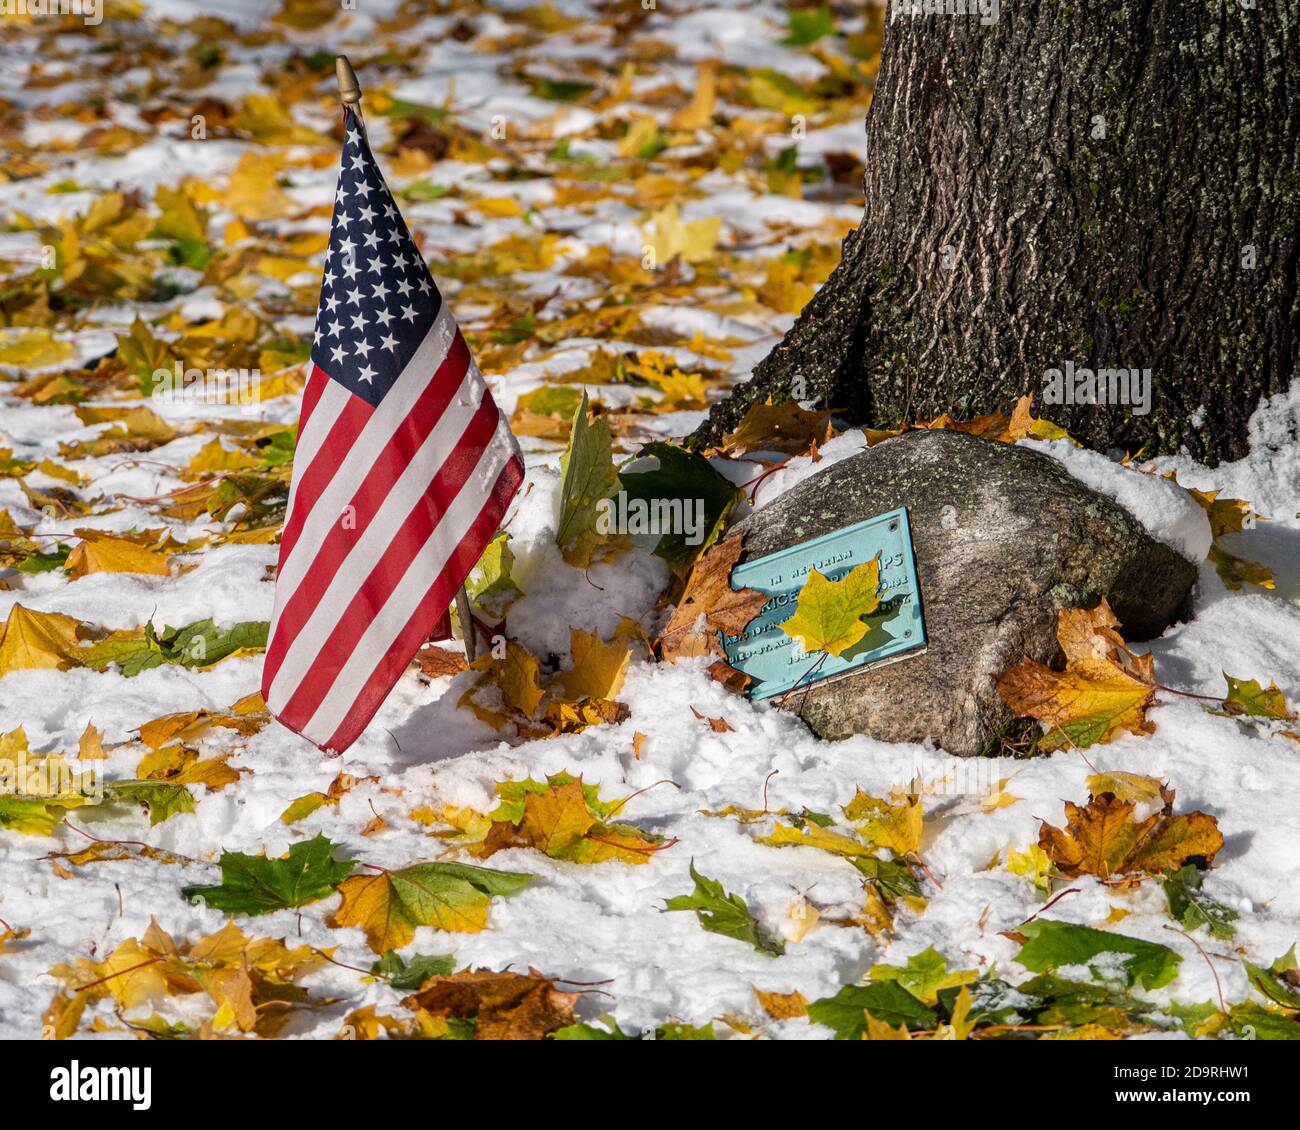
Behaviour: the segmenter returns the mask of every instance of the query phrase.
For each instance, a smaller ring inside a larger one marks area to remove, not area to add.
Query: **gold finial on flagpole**
[[[339,96],[343,104],[352,108],[360,118],[361,91],[357,77],[346,55],[337,55],[335,65]]]
[[[364,131],[364,122],[360,106],[362,94],[357,76],[346,55],[337,55],[335,62],[336,76],[340,101],[353,110],[360,126]],[[457,592],[455,601],[467,658],[472,662],[477,658],[478,646],[475,624],[466,588],[462,585]]]

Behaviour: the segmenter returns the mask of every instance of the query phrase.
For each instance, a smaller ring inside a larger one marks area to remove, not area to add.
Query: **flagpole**
[[[360,106],[362,94],[357,77],[346,55],[337,55],[336,60],[336,76],[340,101],[352,110],[364,131],[364,121]],[[458,589],[455,599],[466,655],[472,663],[477,657],[478,645],[468,594],[463,584]]]

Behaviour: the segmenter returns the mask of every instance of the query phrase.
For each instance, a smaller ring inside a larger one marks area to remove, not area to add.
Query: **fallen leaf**
[[[1271,682],[1267,688],[1263,688],[1257,680],[1242,680],[1224,673],[1229,690],[1222,703],[1222,709],[1229,714],[1285,720],[1292,720],[1295,716],[1275,682]]]
[[[733,537],[711,548],[698,561],[688,577],[683,595],[668,623],[656,643],[661,656],[668,662],[682,657],[724,653],[715,634],[740,635],[771,599],[768,595],[753,589],[733,589],[730,582],[731,573],[742,551],[741,538]]]
[[[722,717],[714,718],[707,717],[699,711],[693,705],[690,708],[694,716],[701,721],[707,721],[714,732],[733,732],[734,728]]]
[[[811,568],[806,582],[798,595],[794,614],[781,623],[780,628],[787,636],[800,642],[808,654],[823,652],[838,657],[862,639],[870,629],[862,618],[879,608],[879,554],[875,558],[854,568],[838,581],[829,580],[815,568]]]
[[[721,883],[700,874],[696,869],[692,860],[689,871],[695,885],[692,894],[671,897],[664,902],[666,911],[694,911],[704,930],[744,942],[760,952],[775,956],[784,952],[783,944],[763,930],[740,896],[726,892]]]
[[[614,860],[634,864],[646,863],[654,853],[672,844],[648,835],[631,825],[609,821],[620,805],[599,801],[594,788],[567,774],[556,774],[543,783],[532,780],[497,785],[505,801],[493,814],[482,844],[472,850],[483,858],[507,847],[530,847],[554,858],[578,863],[593,864]]]
[[[474,1021],[473,1038],[477,1040],[539,1040],[573,1022],[573,1007],[581,993],[559,991],[552,980],[531,969],[527,974],[481,970],[465,971],[451,975],[430,977],[418,992],[402,1001],[406,1008],[423,1010],[432,1016]]]
[[[583,698],[615,699],[621,689],[631,657],[631,648],[625,638],[617,636],[611,643],[605,644],[598,633],[571,628],[570,636],[573,667],[559,676],[559,684],[568,697],[575,700]]]
[[[468,669],[468,664],[463,653],[452,651],[433,644],[427,644],[416,653],[414,660],[423,675],[431,679],[452,676]]]
[[[333,926],[361,926],[372,950],[379,954],[408,945],[419,926],[430,926],[447,931],[476,932],[486,928],[492,896],[513,894],[533,882],[535,876],[451,863],[426,863],[347,879],[337,887],[343,899],[333,918]]]
[[[77,665],[80,638],[85,632],[85,625],[67,615],[34,611],[16,602],[11,608],[0,635],[0,675],[19,670],[44,669],[64,670]]]
[[[1122,733],[1149,734],[1156,728],[1145,715],[1155,693],[1151,655],[1133,656],[1114,630],[1119,626],[1104,599],[1095,611],[1063,610],[1058,617],[1058,639],[1068,662],[1060,673],[1028,657],[1002,673],[997,679],[997,691],[1016,716],[1033,716],[1049,728],[1037,743],[1042,750],[1072,745],[1082,748],[1112,740]]]
[[[559,517],[556,529],[556,542],[565,560],[576,567],[584,568],[590,564],[597,549],[606,538],[597,529],[598,504],[617,490],[618,479],[613,463],[609,425],[605,417],[590,418],[585,390],[572,418],[569,441],[561,460],[561,484]]]
[[[842,812],[862,838],[870,844],[887,848],[898,857],[919,850],[923,826],[923,811],[919,795],[909,795],[900,804],[867,795],[859,788],[854,797]]]
[[[763,991],[755,988],[754,992],[765,1012],[774,1020],[782,1020],[805,1016],[808,1003],[807,998],[800,992],[783,993]]]
[[[735,430],[724,435],[720,451],[728,455],[742,455],[755,450],[797,455],[806,452],[814,445],[822,446],[835,435],[830,412],[805,409],[795,400],[774,404],[769,401],[750,405]]]
[[[93,723],[88,722],[86,727],[79,739],[78,756],[79,760],[103,760],[107,758],[102,742],[104,731],[97,730]]]
[[[1091,797],[1087,806],[1065,805],[1067,824],[1064,830],[1045,822],[1040,828],[1039,843],[1062,875],[1072,878],[1087,873],[1106,879],[1117,874],[1140,873],[1156,875],[1180,869],[1189,859],[1200,858],[1208,865],[1224,843],[1215,818],[1201,812],[1173,816],[1171,792],[1165,808],[1141,821],[1134,820],[1134,802],[1121,800],[1110,792]]]
[[[351,860],[340,861],[332,858],[336,845],[319,835],[310,840],[292,845],[286,856],[276,859],[236,852],[223,852],[220,861],[222,877],[220,885],[211,886],[190,885],[182,889],[183,897],[231,913],[258,915],[286,908],[303,906],[327,897],[352,871],[355,865]]]

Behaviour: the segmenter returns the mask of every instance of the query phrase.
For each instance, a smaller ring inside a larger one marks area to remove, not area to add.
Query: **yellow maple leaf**
[[[244,154],[230,176],[223,200],[225,207],[239,217],[256,221],[282,219],[298,211],[300,207],[278,185],[279,170],[276,161],[270,156],[250,150]]]
[[[21,928],[13,929],[5,928],[0,930],[0,954],[3,954],[8,943],[12,941],[20,941],[30,936],[31,932],[30,928]]]
[[[1235,498],[1219,498],[1220,491],[1203,491],[1190,487],[1184,488],[1205,512],[1211,528],[1212,543],[1207,557],[1226,588],[1235,591],[1240,590],[1247,582],[1268,589],[1276,587],[1272,568],[1240,557],[1229,551],[1220,540],[1225,536],[1245,532],[1257,516],[1250,502]],[[1177,474],[1172,471],[1163,476],[1177,484]]]
[[[60,364],[72,358],[76,351],[71,342],[55,338],[49,329],[42,328],[0,331],[0,364],[18,366],[27,371]]]
[[[864,1040],[881,1041],[879,1040],[902,1041],[911,1040],[911,1035],[905,1023],[895,1027],[884,1020],[876,1018],[870,1011],[864,1010],[865,1016],[865,1025],[860,1038]]]
[[[655,143],[658,138],[658,125],[654,117],[646,115],[637,118],[631,123],[625,136],[617,144],[617,154],[622,157],[634,157],[649,145]]]
[[[251,1031],[257,1026],[258,1014],[253,998],[254,985],[251,977],[244,970],[235,968],[222,968],[206,972],[203,978],[204,986],[212,1000],[219,1007],[211,1022],[216,1029],[236,1027],[241,1031]]]
[[[106,960],[94,968],[95,975],[92,980],[102,980],[101,988],[114,998],[123,1009],[131,1010],[169,993],[168,981],[157,954],[146,948],[134,937],[120,942]]]
[[[656,851],[668,845],[647,837],[630,825],[620,824],[607,825],[598,813],[593,811],[580,778],[559,780],[544,791],[529,791],[524,794],[522,815],[516,824],[509,818],[495,820],[476,854],[486,856],[507,847],[531,847],[551,857],[577,863],[592,864],[613,861],[636,864],[646,863]]]
[[[888,937],[894,933],[893,913],[881,893],[876,882],[870,881],[864,885],[864,904],[853,920],[875,939],[880,940]]]
[[[497,196],[478,197],[472,204],[475,209],[486,216],[511,218],[523,215],[525,210],[517,200],[511,197]]]
[[[949,1024],[935,1034],[935,1039],[948,1039],[965,1040],[969,1038],[976,1025],[976,1020],[970,1016],[973,1006],[973,998],[967,985],[963,985],[954,1004]]]
[[[571,628],[570,632],[573,667],[560,676],[559,683],[565,694],[572,699],[587,698],[614,699],[621,690],[632,652],[625,636],[616,635],[612,642],[606,644],[598,633]]]
[[[197,452],[191,459],[182,473],[182,477],[188,480],[202,479],[219,472],[247,470],[261,466],[260,460],[241,449],[226,449],[218,438],[214,437]]]
[[[16,603],[12,607],[0,634],[0,676],[16,670],[40,669],[67,669],[78,664],[76,656],[80,636],[85,630],[85,625],[71,617],[61,614],[35,611]]]
[[[545,714],[545,722],[557,734],[579,732],[591,726],[606,724],[618,724],[630,716],[630,710],[626,705],[613,700],[589,697],[577,702],[554,700],[548,704]],[[541,737],[554,735],[542,732],[535,735]]]
[[[230,120],[231,126],[247,133],[264,145],[281,146],[319,146],[331,144],[328,137],[295,121],[283,99],[271,93],[251,92],[245,96],[243,107]]]
[[[785,932],[788,938],[795,942],[801,942],[817,923],[821,917],[820,913],[812,904],[802,897],[797,897],[788,905],[786,917],[787,925]]]
[[[418,926],[433,926],[447,931],[474,932],[486,929],[491,895],[458,874],[450,874],[438,864],[418,864],[398,870],[350,877],[337,887],[343,900],[333,919],[334,926],[359,926],[365,933],[369,945],[377,954],[403,947],[413,939]],[[461,868],[461,871],[482,871],[475,868]],[[506,873],[485,873],[500,878]]]
[[[472,667],[481,673],[478,682],[461,696],[459,705],[467,706],[482,720],[498,730],[513,720],[510,715],[482,702],[478,693],[484,688],[495,686],[505,707],[527,719],[532,719],[545,694],[539,679],[540,661],[514,640],[508,640],[505,655],[499,658],[490,653],[477,659]]]
[[[1048,877],[1052,870],[1052,861],[1045,851],[1036,843],[1023,852],[1008,848],[1006,870],[1010,873],[1027,878],[1037,887],[1042,890],[1047,890],[1049,886]]]
[[[150,408],[142,406],[128,408],[88,405],[79,405],[75,411],[83,423],[90,425],[108,422],[116,425],[122,437],[127,439],[145,441],[155,446],[167,443],[176,438],[178,433],[174,427]],[[124,339],[119,336],[119,346]]]
[[[79,740],[78,753],[79,760],[103,760],[108,757],[102,743],[104,732],[97,728],[89,721]]]
[[[879,554],[872,560],[857,566],[838,581],[831,581],[813,567],[798,596],[796,612],[780,625],[785,634],[801,642],[805,650],[810,654],[822,651],[837,657],[860,641],[867,633],[870,627],[861,620],[879,607]]]
[[[1116,630],[1119,626],[1105,599],[1093,610],[1065,609],[1058,616],[1058,639],[1066,658],[1065,670],[1059,672],[1028,657],[999,675],[996,685],[999,695],[1017,716],[1032,716],[1050,728],[1038,743],[1042,750],[1071,745],[1083,747],[1111,740],[1123,733],[1147,734],[1154,731],[1154,724],[1146,720],[1146,710],[1155,693],[1152,655],[1136,656],[1129,651]]]
[[[1085,660],[1071,665],[1061,674],[1027,659],[998,678],[998,692],[1017,715],[1031,715],[1051,728],[1038,744],[1042,750],[1071,744],[1082,748],[1111,740],[1122,733],[1149,734],[1156,728],[1144,717],[1154,689],[1106,660]]]
[[[86,992],[75,992],[71,996],[59,989],[42,1015],[42,1033],[44,1037],[59,1040],[67,1039],[76,1033],[89,998]]]
[[[176,785],[202,784],[214,792],[238,781],[245,769],[236,769],[227,764],[230,752],[202,760],[196,751],[177,743],[161,748],[143,757],[135,770],[137,778],[143,780],[163,780]]]
[[[1047,420],[1033,418],[1032,412],[1032,394],[1026,394],[1017,401],[1007,429],[1006,442],[1014,443],[1020,439],[1029,437],[1046,440],[1061,439],[1069,440],[1075,446],[1079,446],[1065,430]]]
[[[721,217],[717,216],[682,222],[677,202],[672,202],[651,216],[649,221],[653,226],[653,235],[650,239],[656,265],[665,265],[678,255],[688,263],[698,263],[706,261],[714,255],[721,230]]]
[[[851,802],[843,808],[845,816],[868,843],[887,848],[899,856],[919,850],[923,826],[923,813],[919,795],[906,796],[900,804],[870,796],[858,788]]]
[[[67,557],[66,568],[72,579],[80,579],[93,573],[131,573],[164,576],[170,575],[167,558],[150,548],[122,538],[108,537],[83,538]]]
[[[757,837],[759,842],[773,846],[806,846],[815,847],[845,857],[869,856],[875,853],[873,847],[854,838],[805,820],[799,827],[783,822],[777,823],[771,835]]]
[[[988,789],[980,798],[980,805],[983,812],[990,812],[1013,805],[1024,798],[1005,791],[1012,778],[1001,778],[990,785]]]
[[[1149,802],[1162,799],[1164,783],[1161,779],[1149,776],[1124,772],[1115,771],[1089,775],[1086,779],[1086,785],[1091,795],[1096,796],[1109,792],[1122,800],[1137,803]]]
[[[20,725],[17,729],[0,734],[0,758],[14,760],[20,755],[27,755],[30,751],[29,743],[24,727]]]

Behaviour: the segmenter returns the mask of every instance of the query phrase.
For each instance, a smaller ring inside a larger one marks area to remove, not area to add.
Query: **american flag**
[[[281,722],[327,752],[340,754],[361,733],[424,641],[450,635],[449,605],[491,538],[524,475],[517,443],[494,401],[385,184],[358,117],[347,108],[344,146],[281,548],[275,602],[262,683],[266,706]]]

